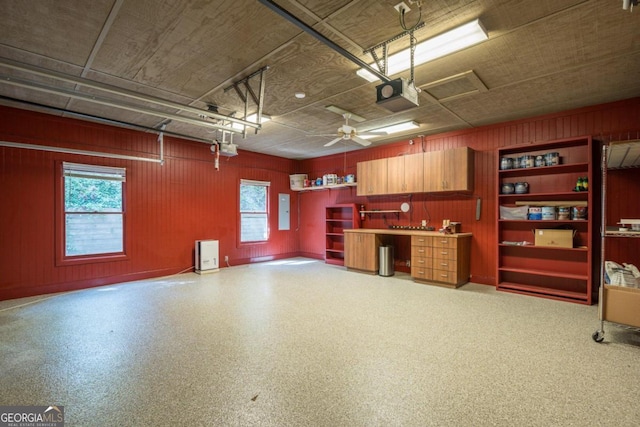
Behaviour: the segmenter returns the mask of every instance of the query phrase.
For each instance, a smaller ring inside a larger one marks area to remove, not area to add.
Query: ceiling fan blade
[[[326,147],[328,147],[333,145],[343,139],[342,137],[338,137],[324,145]]]
[[[365,139],[361,138],[357,136],[351,136],[351,138],[350,139],[364,146],[368,146],[371,145],[371,142]]]

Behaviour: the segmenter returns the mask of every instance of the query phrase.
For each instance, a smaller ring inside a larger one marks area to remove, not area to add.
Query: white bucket
[[[542,220],[554,220],[557,218],[556,215],[556,208],[552,206],[553,207],[542,207]]]
[[[290,175],[290,187],[292,190],[299,189],[303,189],[304,187],[304,181],[308,178],[308,174],[292,174],[294,175]]]

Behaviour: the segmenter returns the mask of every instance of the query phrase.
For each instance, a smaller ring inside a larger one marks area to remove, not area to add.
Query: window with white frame
[[[270,182],[248,180],[242,179],[240,183],[240,243],[267,241],[269,236],[268,221],[268,193]]]
[[[120,168],[63,162],[63,194],[64,218],[63,222],[64,258],[75,257],[120,254],[124,253],[124,226],[125,218],[124,188],[126,181],[126,169]]]

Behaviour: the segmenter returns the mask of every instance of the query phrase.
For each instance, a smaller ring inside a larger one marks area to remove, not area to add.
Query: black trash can
[[[379,276],[394,276],[394,253],[393,246],[379,246]]]

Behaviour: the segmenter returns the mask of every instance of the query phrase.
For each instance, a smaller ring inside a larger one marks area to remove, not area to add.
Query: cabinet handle
[[[419,253],[423,253],[426,252],[422,249],[419,249],[418,251]]]
[[[424,242],[425,240],[421,238],[417,240],[419,241],[417,242]]]
[[[443,251],[442,250],[441,255],[448,255],[448,252],[447,251]]]
[[[441,263],[441,266],[446,266],[444,267],[448,266],[448,263]]]
[[[448,274],[440,274],[440,277],[447,278],[448,276]]]
[[[418,263],[423,264],[424,264],[424,260],[418,260]]]

